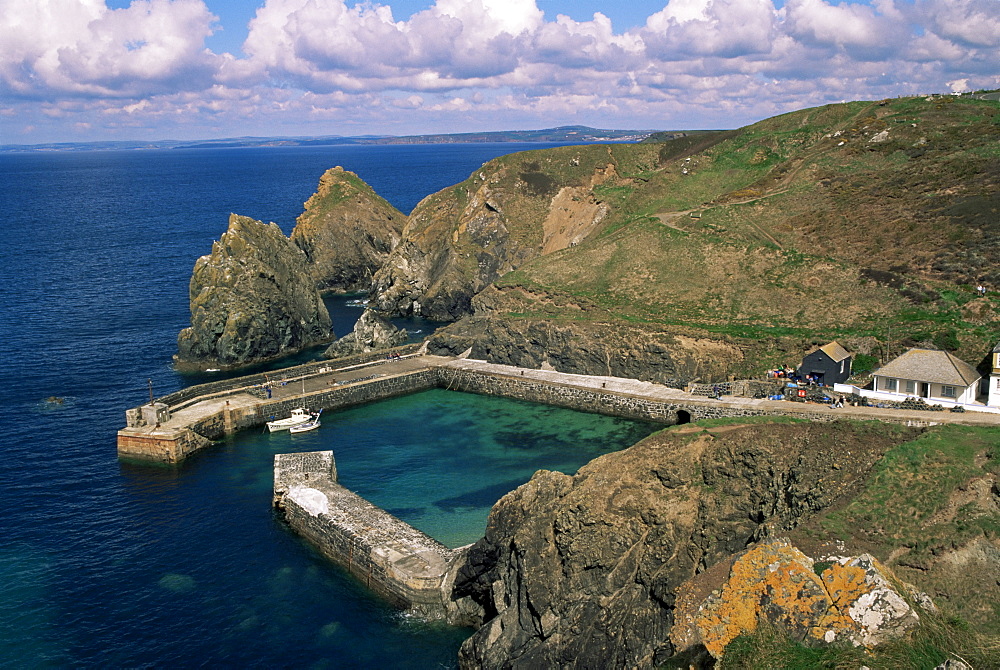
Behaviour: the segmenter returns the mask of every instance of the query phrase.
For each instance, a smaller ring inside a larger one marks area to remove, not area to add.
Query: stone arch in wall
[[[677,411],[676,420],[676,425],[689,424],[692,420],[692,416],[690,412],[682,409]]]

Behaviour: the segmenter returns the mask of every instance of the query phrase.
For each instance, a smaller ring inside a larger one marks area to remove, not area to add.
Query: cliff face
[[[900,440],[904,429],[839,424],[769,424],[718,428],[680,427],[659,433],[624,451],[607,455],[584,466],[575,477],[541,470],[529,482],[501,499],[491,512],[485,537],[473,547],[455,582],[453,596],[465,613],[479,609],[481,627],[461,648],[460,663],[467,668],[532,667],[647,667],[673,653],[670,635],[677,587],[697,572],[746,547],[749,542],[792,527],[846,494],[892,444]]]
[[[453,320],[470,312],[472,297],[496,279],[535,257],[555,252],[575,244],[595,230],[607,213],[607,207],[593,196],[592,188],[616,177],[614,162],[607,147],[570,147],[514,154],[491,161],[466,181],[422,200],[410,215],[401,243],[374,277],[372,301],[379,310],[398,315],[417,314],[436,320]]]
[[[330,340],[333,336],[330,317],[308,272],[305,255],[285,237],[277,226],[234,214],[230,216],[228,229],[213,246],[212,253],[196,261],[190,284],[191,326],[179,333],[177,363],[180,368],[230,368],[270,359]]]
[[[304,205],[305,211],[299,217],[291,235],[291,241],[305,253],[312,276],[320,290],[351,291],[368,291],[372,277],[398,243],[406,217],[378,195],[355,174],[338,166],[327,171],[321,178],[316,192]]]
[[[743,359],[743,351],[724,342],[689,336],[678,329],[670,330],[659,326],[584,319],[579,321],[549,320],[542,317],[504,318],[509,311],[516,311],[517,299],[511,300],[508,292],[489,286],[472,300],[474,314],[436,332],[428,343],[428,352],[444,355],[458,355],[471,347],[471,357],[497,363],[535,369],[546,368],[568,373],[615,376],[680,386],[692,379],[720,379]],[[579,313],[586,313],[588,305],[577,305]]]

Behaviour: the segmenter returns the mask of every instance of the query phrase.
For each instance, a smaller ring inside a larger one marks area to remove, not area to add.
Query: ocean
[[[492,157],[546,145],[472,144],[458,145],[363,146],[0,154],[4,242],[0,249],[0,354],[5,370],[0,390],[0,429],[6,506],[0,526],[0,667],[202,667],[417,668],[455,667],[457,648],[470,631],[427,622],[390,608],[288,531],[270,508],[273,454],[334,448],[343,484],[453,547],[480,537],[490,505],[541,467],[571,472],[595,456],[633,443],[655,426],[501,399],[436,390],[324,415],[323,429],[297,436],[243,433],[199,453],[177,468],[129,465],[116,460],[115,431],[124,425],[124,409],[143,403],[150,379],[157,396],[215,376],[177,374],[170,365],[178,331],[188,324],[188,283],[194,262],[226,228],[230,211],[279,224],[288,234],[324,170],[337,165],[356,172],[396,207],[408,213],[422,197],[459,181]],[[348,332],[361,310],[339,297],[328,300],[338,336]],[[409,320],[401,324],[423,336],[437,324]]]

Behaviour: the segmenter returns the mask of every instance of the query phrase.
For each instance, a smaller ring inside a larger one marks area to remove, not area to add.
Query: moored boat
[[[312,421],[318,415],[314,415],[308,411],[305,407],[299,407],[292,410],[289,417],[268,422],[266,424],[269,432],[273,432],[285,430],[289,430],[295,426]]]
[[[311,416],[314,417],[309,421],[295,425],[289,428],[290,433],[298,433],[310,431],[318,428],[321,426],[320,417],[321,411]]]

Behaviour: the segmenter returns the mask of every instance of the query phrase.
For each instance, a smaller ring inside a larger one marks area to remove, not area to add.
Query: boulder
[[[365,309],[355,326],[353,332],[339,339],[328,347],[324,355],[328,358],[337,358],[355,354],[387,349],[406,343],[407,339],[407,331],[396,327],[384,317],[370,309]]]
[[[757,545],[737,557],[721,590],[709,595],[693,612],[678,611],[672,637],[680,648],[700,642],[716,658],[722,658],[726,646],[740,635],[753,632],[764,621],[807,646],[847,641],[856,646],[872,647],[902,634],[919,623],[919,614],[908,602],[907,597],[927,600],[925,596],[897,588],[886,568],[869,554],[853,557],[828,557],[824,562],[816,562],[785,540],[778,539]]]
[[[181,331],[178,337],[178,353],[174,358],[179,369],[233,368],[281,357],[310,346],[326,342],[334,338],[330,317],[310,274],[304,253],[284,236],[276,224],[266,224],[247,217],[231,214],[227,231],[213,245],[211,254],[199,258],[195,265],[189,287],[191,326]]]

